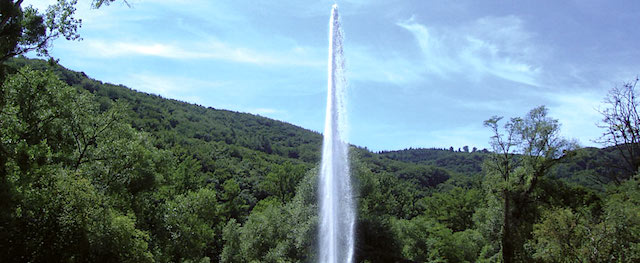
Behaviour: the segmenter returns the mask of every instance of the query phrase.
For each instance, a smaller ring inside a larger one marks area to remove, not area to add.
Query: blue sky
[[[509,117],[522,116],[535,106],[546,105],[552,117],[560,120],[564,137],[578,140],[582,146],[592,146],[602,131],[595,126],[601,118],[597,110],[609,89],[636,78],[640,72],[640,26],[640,1],[577,0],[571,1],[473,1],[417,0],[413,1],[345,0],[338,1],[343,24],[348,82],[349,139],[351,143],[374,150],[388,150],[412,147],[488,147],[489,131],[482,126],[483,121],[495,115]],[[167,97],[216,108],[252,113],[284,121],[316,131],[323,131],[326,95],[328,28],[329,12],[334,1],[283,0],[279,1],[141,0],[129,0],[131,7],[118,3],[97,10],[89,8],[90,0],[79,0],[78,15],[83,21],[81,42],[56,41],[51,53],[66,67],[86,73],[96,79]],[[25,5],[32,4],[42,10],[51,0],[25,0]]]

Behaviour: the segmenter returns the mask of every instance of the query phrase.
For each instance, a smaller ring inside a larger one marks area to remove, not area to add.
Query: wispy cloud
[[[288,116],[286,110],[269,107],[244,107],[238,104],[237,84],[232,83],[173,76],[165,76],[142,72],[144,73],[130,74],[120,81],[127,86],[137,90],[162,96],[168,98],[191,102],[206,106],[210,106],[243,112],[246,112],[263,116],[284,118]],[[214,97],[209,97],[204,94],[213,94],[218,95]],[[231,90],[229,87],[235,87]]]
[[[551,98],[550,111],[550,116],[558,119],[562,125],[561,130],[562,135],[573,139],[577,139],[585,146],[592,146],[597,145],[594,141],[600,137],[602,131],[596,128],[596,124],[601,121],[602,116],[598,111],[603,105],[604,91],[599,92],[586,90],[585,91],[566,93],[565,91],[561,93],[555,92],[546,96]]]
[[[422,79],[420,69],[410,60],[393,53],[387,54],[381,54],[370,49],[364,46],[356,46],[352,47],[346,47],[345,53],[347,58],[347,66],[349,80],[360,81],[371,81],[384,83],[388,83],[396,85],[402,85],[410,83],[414,83]]]
[[[424,67],[426,71],[443,77],[448,77],[453,74],[465,74],[472,77],[482,77],[488,75],[528,85],[536,86],[540,85],[538,78],[542,69],[534,63],[534,57],[537,52],[530,43],[532,35],[524,30],[522,20],[514,16],[506,17],[487,17],[477,20],[470,24],[453,28],[447,28],[429,27],[416,21],[415,17],[397,23],[397,25],[409,31],[417,41],[424,56]]]
[[[261,52],[252,49],[240,47],[235,47],[221,42],[213,41],[197,44],[182,43],[178,44],[166,43],[142,43],[115,41],[107,41],[89,40],[84,43],[86,48],[81,50],[86,53],[86,57],[95,57],[108,58],[128,56],[148,56],[180,60],[201,59],[224,60],[222,61],[260,65],[307,66],[311,67],[320,66],[324,66],[323,62],[312,58],[305,57],[304,49],[300,47],[293,47],[284,54],[280,55]]]
[[[155,74],[143,73],[137,74],[130,74],[120,81],[122,83],[131,88],[145,92],[160,95],[165,97],[202,104],[208,104],[212,102],[203,101],[203,97],[195,96],[205,90],[223,90],[227,83],[219,82],[215,82],[184,77],[168,76],[163,76]]]

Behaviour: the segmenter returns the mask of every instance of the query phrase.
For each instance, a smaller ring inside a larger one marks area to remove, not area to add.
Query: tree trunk
[[[502,263],[510,263],[512,262],[514,250],[513,249],[511,237],[511,233],[510,210],[510,196],[508,190],[504,189],[503,192],[504,205],[503,218],[503,228],[501,240],[502,250]]]

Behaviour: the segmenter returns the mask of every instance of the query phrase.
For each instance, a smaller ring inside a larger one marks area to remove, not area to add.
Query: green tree
[[[451,230],[440,224],[434,220],[420,216],[409,220],[403,220],[393,221],[394,232],[399,236],[397,238],[402,245],[402,254],[404,258],[419,262],[446,262],[447,257],[454,248],[450,246],[451,238],[453,234]]]
[[[470,262],[476,259],[480,250],[481,238],[478,232],[471,229],[464,231],[453,233],[453,231],[435,220],[426,216],[419,216],[409,220],[401,219],[392,221],[393,229],[401,246],[403,258],[417,262]]]
[[[583,247],[583,243],[588,239],[590,228],[589,223],[585,217],[579,213],[574,213],[571,209],[565,208],[554,209],[544,214],[540,223],[534,225],[533,239],[528,243],[535,251],[532,257],[546,262],[589,262],[580,251]]]
[[[242,190],[238,182],[234,179],[230,179],[225,181],[222,185],[223,190],[221,194],[221,199],[223,202],[221,206],[222,208],[222,214],[228,219],[232,218],[239,219],[245,217],[249,210],[249,206],[246,201],[242,196]]]
[[[36,51],[38,55],[49,56],[48,49],[53,41],[62,36],[68,40],[76,40],[80,38],[77,32],[81,24],[81,20],[74,18],[76,0],[59,0],[54,4],[49,6],[45,13],[39,13],[39,11],[31,6],[22,7],[23,0],[11,0],[0,3],[0,12],[2,16],[0,23],[0,63],[2,64],[9,58],[32,51]]]
[[[620,186],[611,187],[603,208],[602,215],[598,216],[585,209],[575,211],[569,208],[554,208],[545,213],[539,222],[534,225],[533,237],[528,244],[533,251],[533,258],[545,262],[637,262],[640,258],[640,184],[636,178],[623,182]]]
[[[93,0],[92,5],[95,8],[99,8],[104,5],[109,5],[114,2],[116,2],[116,0]],[[128,1],[124,0],[122,0],[123,3],[129,6],[129,5]]]
[[[317,180],[317,169],[313,169],[305,174],[296,188],[296,194],[288,203],[284,204],[275,199],[264,199],[255,206],[245,223],[241,225],[234,219],[229,220],[223,230],[223,237],[225,243],[221,256],[221,262],[313,262],[315,258],[315,239],[317,232],[317,204],[316,200]]]
[[[164,224],[169,238],[166,245],[166,254],[172,262],[180,262],[186,259],[191,260],[200,260],[205,257],[213,258],[217,258],[219,252],[212,249],[217,247],[221,242],[215,238],[219,236],[222,225],[219,215],[215,191],[207,188],[203,188],[197,191],[190,191],[182,195],[176,196],[174,200],[168,201],[165,206]]]
[[[547,174],[551,167],[557,163],[563,152],[569,148],[570,144],[559,136],[559,126],[558,121],[547,116],[547,108],[542,106],[533,109],[523,118],[513,118],[501,129],[499,123],[502,117],[493,117],[484,123],[493,133],[490,143],[495,153],[485,161],[485,169],[487,174],[485,182],[489,189],[489,194],[497,196],[501,204],[499,208],[501,225],[500,247],[502,261],[506,263],[525,260],[527,256],[523,248],[524,243],[530,234],[530,218],[535,216],[535,208],[532,204],[534,191],[540,179]]]
[[[305,165],[295,165],[290,162],[286,162],[281,165],[274,165],[271,171],[267,174],[262,187],[270,194],[277,197],[283,204],[289,201],[294,196],[296,187],[304,175],[305,171]]]
[[[473,225],[473,217],[476,207],[480,206],[483,200],[481,191],[478,189],[466,189],[459,187],[455,187],[447,192],[438,192],[428,197],[421,199],[420,202],[425,208],[424,215],[437,220],[452,230],[456,232],[470,229]]]
[[[96,257],[107,262],[152,262],[148,246],[149,234],[136,227],[137,216],[132,213],[132,200],[137,193],[153,187],[157,171],[152,146],[148,144],[148,139],[123,122],[122,115],[118,114],[118,106],[101,113],[91,94],[80,92],[58,80],[51,72],[37,71],[24,68],[7,78],[2,85],[2,106],[0,110],[0,148],[2,152],[1,168],[2,192],[0,218],[0,234],[3,240],[0,245],[0,254],[5,258],[21,261],[90,261]]]
[[[154,262],[153,256],[149,249],[148,243],[151,238],[147,232],[137,229],[135,225],[136,218],[133,214],[124,215],[112,210],[108,210],[102,214],[104,222],[95,225],[93,231],[91,240],[92,246],[90,261],[113,262],[113,263],[122,262]]]
[[[220,258],[220,262],[243,262],[242,244],[241,235],[240,237],[241,226],[236,220],[232,218],[227,223],[223,229],[222,237],[224,241],[224,246]]]

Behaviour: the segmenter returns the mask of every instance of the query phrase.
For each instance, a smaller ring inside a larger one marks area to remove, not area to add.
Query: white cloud
[[[418,44],[422,51],[426,61],[424,65],[429,72],[444,75],[450,72],[457,72],[461,70],[460,66],[455,60],[452,54],[447,54],[451,51],[446,47],[442,45],[447,41],[441,39],[425,26],[415,22],[413,17],[407,21],[398,23],[398,25],[404,28],[412,33],[418,42]]]
[[[76,5],[78,9],[76,17],[82,19],[83,23],[80,33],[85,40],[67,45],[65,47],[88,58],[109,58],[129,56],[146,56],[184,60],[197,59],[216,60],[257,65],[270,65],[314,67],[325,66],[324,56],[320,61],[315,51],[291,42],[261,48],[262,41],[254,41],[260,38],[246,22],[244,16],[230,3],[214,3],[204,0],[130,0],[131,7],[126,6],[119,1],[99,9],[92,9],[89,2],[81,2]],[[24,5],[32,4],[42,10],[56,0],[27,0]],[[218,35],[226,36],[224,41],[219,40]],[[275,36],[270,41],[283,41]],[[159,27],[160,23],[169,23]],[[154,25],[150,31],[148,25]]]
[[[468,110],[490,112],[493,114],[498,114],[505,111],[505,109],[517,109],[519,105],[517,104],[520,102],[507,98],[500,100],[495,99],[491,100],[480,100],[458,99],[454,99],[455,105],[458,107],[463,108]]]
[[[203,101],[202,102],[203,96],[196,96],[204,91],[218,89],[228,84],[221,82],[214,82],[183,77],[169,76],[164,76],[146,73],[140,73],[136,74],[131,74],[127,76],[122,80],[120,82],[130,88],[149,93],[160,95],[164,97],[186,101],[203,105],[211,104],[211,102]]]
[[[528,85],[539,86],[540,67],[536,66],[535,59],[539,52],[531,44],[532,35],[524,30],[522,21],[513,15],[505,17],[486,17],[475,21],[471,24],[452,28],[446,28],[428,27],[417,22],[414,17],[407,20],[398,22],[397,25],[409,31],[416,39],[424,57],[424,66],[425,71],[444,77],[449,77],[453,74],[464,74],[468,76],[478,78],[488,75]]]
[[[598,139],[602,131],[597,128],[597,124],[602,118],[601,114],[597,110],[603,107],[604,92],[586,91],[581,92],[561,93],[556,92],[547,95],[553,101],[549,108],[549,115],[553,118],[558,119],[561,124],[561,134],[569,139],[578,139],[583,146],[593,146],[598,145],[593,141]]]
[[[238,88],[236,83],[218,82],[214,81],[175,76],[165,76],[142,72],[144,73],[131,74],[119,82],[129,87],[144,92],[160,95],[166,98],[181,100],[186,102],[199,104],[205,106],[210,106],[243,112],[246,112],[263,116],[284,118],[289,116],[285,110],[266,107],[260,107],[250,108],[241,106],[236,103]],[[216,96],[208,96],[211,94],[216,94]]]
[[[178,44],[158,43],[141,43],[117,41],[109,41],[87,40],[79,44],[86,46],[80,49],[88,57],[110,58],[128,56],[148,56],[172,59],[186,60],[193,59],[206,59],[221,60],[231,62],[252,64],[257,65],[264,65],[305,66],[312,67],[325,65],[324,63],[314,58],[305,57],[303,48],[295,47],[281,55],[265,53],[250,49],[241,47],[235,47],[221,42],[211,41],[204,43],[191,44],[187,43]]]
[[[386,54],[381,54],[370,49],[364,46],[354,46],[352,47],[345,47],[345,54],[346,58],[348,79],[351,81],[370,81],[394,84],[395,85],[402,85],[416,82],[422,80],[421,73],[416,65],[409,60],[399,56],[390,52]]]

